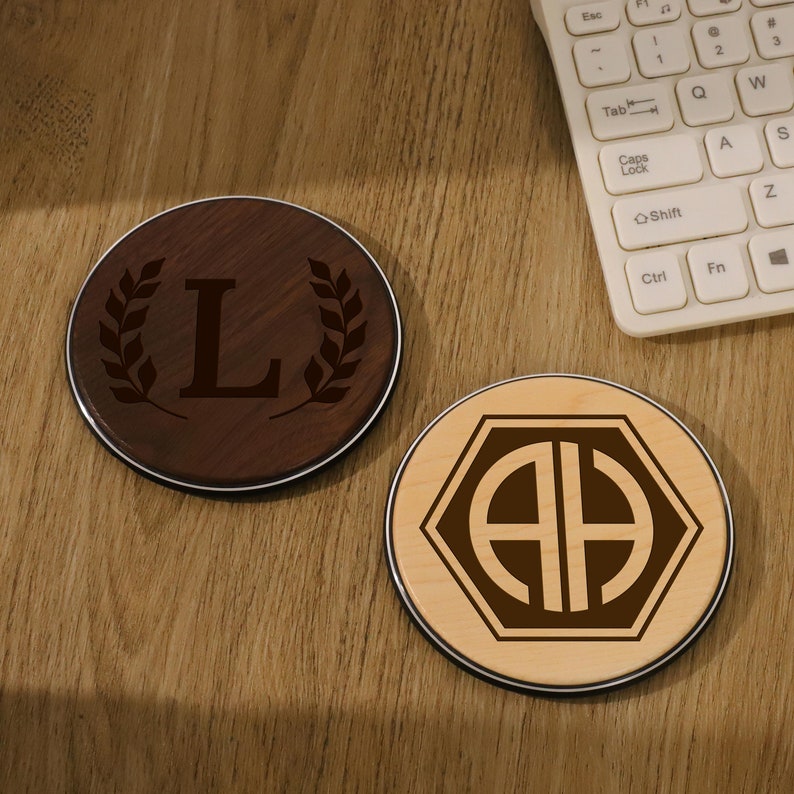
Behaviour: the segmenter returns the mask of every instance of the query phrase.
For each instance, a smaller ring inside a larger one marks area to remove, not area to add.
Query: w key
[[[743,69],[736,75],[736,81],[738,92],[742,106],[746,114],[750,116],[759,116],[790,111],[794,104],[794,89],[792,89],[792,80],[791,69],[780,64],[772,64],[758,67]]]

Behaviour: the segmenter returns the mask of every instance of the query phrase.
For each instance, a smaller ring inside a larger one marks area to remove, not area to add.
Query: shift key
[[[603,141],[669,130],[673,126],[674,118],[664,85],[645,85],[593,92],[587,97],[586,106],[593,133],[596,138]]]
[[[627,250],[634,250],[742,232],[748,227],[748,220],[741,191],[737,186],[727,184],[653,193],[617,201],[613,208],[613,216],[620,245]]]

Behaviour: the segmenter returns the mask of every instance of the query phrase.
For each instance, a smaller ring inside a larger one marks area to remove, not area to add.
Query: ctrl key
[[[641,254],[631,257],[626,264],[626,272],[633,303],[637,312],[641,314],[652,314],[682,308],[687,302],[686,288],[684,283],[678,258],[674,253],[666,251]]]

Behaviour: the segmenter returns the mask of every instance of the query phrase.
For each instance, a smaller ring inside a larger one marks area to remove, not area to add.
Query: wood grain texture
[[[471,395],[432,424],[401,467],[387,506],[388,561],[407,606],[430,635],[465,666],[501,682],[544,693],[594,692],[639,677],[679,652],[702,629],[724,588],[733,542],[727,507],[714,470],[695,440],[677,422],[651,402],[613,385],[587,378],[544,376],[511,380]]]
[[[644,342],[622,335],[612,322],[552,69],[525,0],[473,0],[467,3],[253,0],[135,0],[0,0],[0,249],[4,263],[0,316],[0,788],[9,791],[543,791],[788,792],[794,773],[794,640],[791,633],[794,574],[791,368],[794,324],[789,316]],[[382,551],[383,510],[391,475],[411,441],[443,408],[477,388],[515,375],[547,371],[587,373],[636,387],[675,412],[705,444],[725,478],[737,525],[737,564],[725,603],[702,639],[678,662],[646,682],[607,697],[561,702],[523,697],[480,682],[448,663],[411,626],[390,586]],[[405,360],[397,391],[383,418],[353,455],[312,481],[257,501],[230,503],[177,494],[142,479],[109,456],[87,432],[68,394],[62,352],[69,308],[91,263],[124,232],[156,212],[185,201],[223,194],[270,195],[316,209],[345,225],[380,261],[400,300],[406,332]]]
[[[361,246],[329,220],[291,204],[248,197],[226,197],[186,204],[149,219],[113,246],[93,269],[77,299],[68,330],[67,365],[78,403],[103,443],[138,470],[188,488],[253,490],[286,482],[315,470],[345,452],[379,415],[393,387],[399,360],[399,317],[394,299],[379,267]]]

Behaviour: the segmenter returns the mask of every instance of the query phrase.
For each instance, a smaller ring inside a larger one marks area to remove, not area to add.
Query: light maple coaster
[[[549,694],[587,693],[619,686],[651,673],[683,651],[698,636],[718,606],[729,577],[733,552],[733,528],[729,504],[719,473],[698,440],[675,417],[648,398],[616,384],[579,376],[545,375],[504,382],[468,396],[441,415],[419,437],[405,457],[394,480],[387,509],[386,540],[390,570],[403,604],[433,645],[469,671],[503,686]]]

